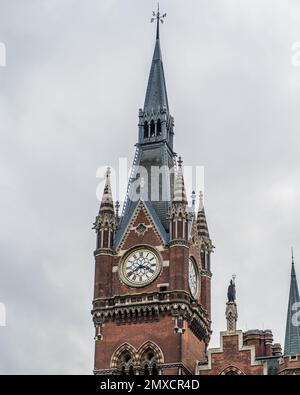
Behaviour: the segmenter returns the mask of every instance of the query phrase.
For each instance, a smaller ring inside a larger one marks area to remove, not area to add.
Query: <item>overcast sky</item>
[[[137,136],[138,109],[143,103],[154,44],[155,27],[148,22],[157,2],[148,0],[0,0],[0,41],[6,45],[6,67],[0,67],[0,266],[0,302],[5,303],[7,311],[7,327],[0,327],[0,373],[91,373],[93,368],[93,327],[90,313],[93,290],[95,235],[91,229],[99,204],[96,198],[96,171],[99,166],[117,164],[120,156],[132,160]],[[219,331],[226,327],[224,314],[228,281],[233,273],[237,275],[237,297],[240,329],[272,329],[276,341],[283,345],[290,275],[290,246],[294,245],[298,275],[300,275],[300,184],[300,135],[299,130],[300,68],[292,65],[292,45],[300,41],[300,4],[297,0],[161,0],[161,10],[169,15],[160,35],[171,111],[175,118],[175,150],[182,154],[186,165],[205,165],[205,203],[210,232],[216,248],[212,261],[212,293],[213,337],[210,346],[219,346]]]

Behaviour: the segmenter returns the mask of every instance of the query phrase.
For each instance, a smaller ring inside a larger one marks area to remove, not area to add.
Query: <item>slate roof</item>
[[[197,228],[199,236],[210,239],[209,238],[209,232],[206,218],[203,200],[203,194],[204,193],[200,192],[200,203],[198,212],[197,217]]]
[[[144,112],[149,113],[153,111],[157,111],[160,109],[166,108],[169,111],[167,92],[163,66],[162,57],[159,37],[156,41],[150,72],[144,105]]]

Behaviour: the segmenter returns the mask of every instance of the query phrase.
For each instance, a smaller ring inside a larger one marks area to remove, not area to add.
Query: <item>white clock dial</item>
[[[157,276],[159,274],[160,268],[159,260],[157,255],[149,249],[145,248],[141,248],[134,251],[126,257],[121,267],[121,276],[124,281],[129,285],[134,286],[144,286],[152,282]]]
[[[196,297],[198,293],[198,281],[197,270],[195,264],[195,262],[190,257],[189,262],[189,285],[190,291],[193,297]]]

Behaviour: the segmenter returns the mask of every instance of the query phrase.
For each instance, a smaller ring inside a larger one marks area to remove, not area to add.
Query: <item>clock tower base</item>
[[[181,330],[176,327],[176,319],[170,315],[166,315],[158,320],[154,317],[150,317],[148,322],[138,322],[129,324],[124,322],[119,324],[112,322],[105,324],[101,329],[102,340],[96,342],[95,357],[95,368],[94,373],[99,375],[112,374],[127,374],[178,375],[195,374],[195,361],[205,361],[205,342],[199,339],[189,328]]]

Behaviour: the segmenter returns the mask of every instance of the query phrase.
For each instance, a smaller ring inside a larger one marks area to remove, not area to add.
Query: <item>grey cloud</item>
[[[1,259],[0,300],[7,306],[7,328],[0,327],[0,373],[91,373],[93,363],[93,329],[90,314],[93,286],[93,251],[95,240],[91,226],[99,204],[95,197],[97,167],[109,164],[116,165],[119,157],[132,159],[137,136],[138,108],[142,107],[154,42],[154,27],[148,23],[155,2],[131,0],[71,1],[1,0],[0,39],[7,46],[7,68],[0,68],[0,184],[1,200],[0,255]],[[297,259],[299,224],[299,130],[300,68],[291,66],[291,45],[300,39],[300,6],[297,1],[261,0],[188,0],[164,0],[161,5],[169,15],[162,31],[162,48],[171,110],[176,122],[175,150],[181,153],[187,165],[205,165],[205,204],[211,235],[217,248],[213,257],[212,313],[214,333],[211,346],[219,345],[218,331],[225,329],[224,314],[227,283],[233,273],[237,275],[239,326],[243,328],[271,327],[277,340],[283,344],[290,272],[289,247],[294,244]]]

